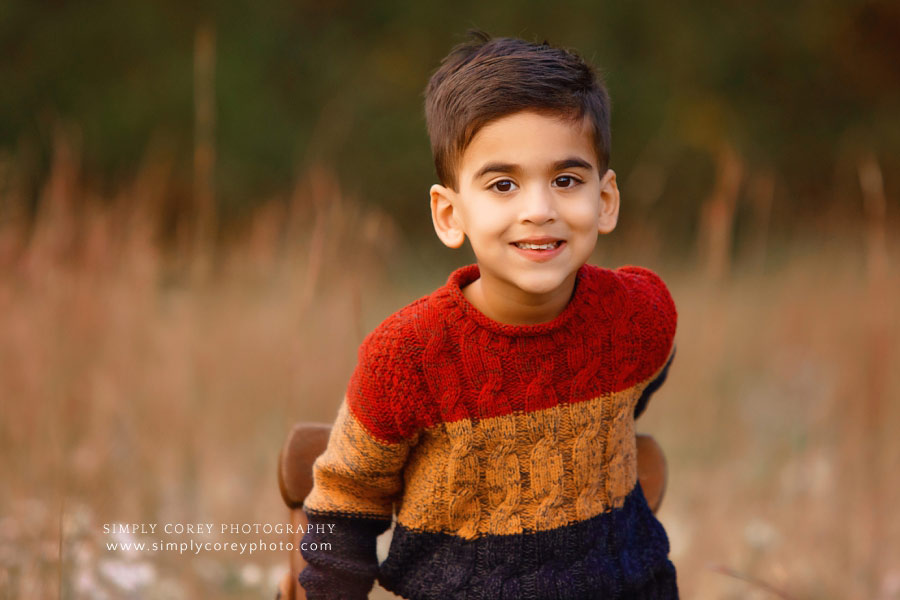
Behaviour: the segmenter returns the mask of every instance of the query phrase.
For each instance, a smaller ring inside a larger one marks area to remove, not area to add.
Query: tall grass
[[[115,197],[99,197],[81,183],[76,152],[61,140],[34,219],[25,208],[10,160],[0,165],[0,516],[0,598],[269,597],[287,561],[281,553],[132,554],[106,551],[104,523],[275,523],[286,518],[277,490],[274,462],[286,431],[296,419],[332,421],[363,334],[390,312],[446,280],[445,264],[426,273],[397,271],[416,251],[401,242],[389,217],[347,197],[327,169],[313,167],[286,196],[263,203],[243,226],[202,245],[182,226],[170,237],[162,227],[169,175],[165,162],[151,160]],[[900,444],[892,431],[900,421],[898,359],[900,287],[896,245],[884,234],[882,268],[865,271],[865,237],[870,229],[848,229],[837,241],[803,238],[779,248],[767,271],[737,263],[713,277],[688,262],[660,262],[636,244],[614,251],[629,262],[647,261],[666,277],[679,308],[678,354],[670,378],[637,425],[658,438],[669,458],[670,486],[659,517],[668,530],[684,598],[900,598],[900,478]]]

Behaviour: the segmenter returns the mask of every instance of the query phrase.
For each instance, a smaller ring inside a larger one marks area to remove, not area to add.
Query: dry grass
[[[295,419],[332,420],[362,335],[387,314],[446,280],[445,267],[412,277],[397,267],[403,255],[389,219],[344,197],[325,171],[313,170],[288,199],[265,204],[241,232],[220,243],[217,249],[165,250],[155,226],[165,193],[165,169],[151,163],[118,198],[98,200],[80,188],[74,158],[61,149],[34,224],[26,225],[8,164],[0,165],[0,464],[0,598],[118,598],[270,597],[286,559],[281,553],[134,554],[106,552],[103,523],[274,523],[286,517],[275,483],[274,461],[287,429]],[[898,518],[900,447],[889,426],[898,420],[900,336],[900,280],[889,269],[875,280],[865,274],[861,233],[838,244],[791,245],[768,273],[736,271],[715,286],[684,265],[657,265],[635,247],[616,250],[631,263],[646,258],[666,276],[680,309],[678,356],[669,380],[638,425],[659,438],[670,460],[670,488],[660,516],[669,533],[684,598],[900,598],[900,522]],[[895,247],[887,264],[898,265]]]

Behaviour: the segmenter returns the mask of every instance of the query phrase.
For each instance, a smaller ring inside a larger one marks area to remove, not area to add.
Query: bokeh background
[[[0,1],[0,555],[0,598],[271,598],[288,559],[280,552],[179,554],[108,551],[104,523],[275,523],[287,520],[275,478],[276,455],[291,425],[298,420],[333,421],[362,337],[390,313],[443,283],[452,268],[472,261],[471,253],[444,249],[432,232],[426,194],[434,176],[422,110],[422,92],[432,70],[469,27],[574,48],[602,71],[613,98],[613,162],[623,195],[620,226],[601,240],[592,262],[609,268],[630,263],[652,267],[667,280],[679,309],[678,358],[637,429],[655,435],[669,458],[670,485],[661,511],[684,598],[900,599],[900,440],[900,356],[898,206],[900,162],[900,4],[886,0],[723,3],[467,1],[441,5],[403,0],[175,2],[37,2]],[[255,536],[223,536],[208,539],[254,541]]]

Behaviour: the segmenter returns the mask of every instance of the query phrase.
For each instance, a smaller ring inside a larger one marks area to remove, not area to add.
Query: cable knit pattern
[[[311,523],[335,524],[334,533],[308,533],[303,542],[333,543],[330,551],[302,551],[309,564],[300,576],[309,598],[365,598],[376,575],[383,586],[409,599],[677,598],[676,579],[664,530],[649,509],[637,481],[634,421],[665,377],[674,354],[676,308],[662,280],[648,269],[630,266],[612,270],[586,265],[578,271],[572,300],[556,319],[539,325],[513,326],[489,320],[466,300],[461,289],[479,276],[476,264],[456,270],[443,287],[392,315],[366,338],[325,454],[314,465],[314,489],[303,504]],[[394,514],[397,522],[387,560],[378,566],[372,537],[385,530]]]

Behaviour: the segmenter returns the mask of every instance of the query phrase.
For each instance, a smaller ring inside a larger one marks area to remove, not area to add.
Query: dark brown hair
[[[491,121],[525,109],[561,116],[576,121],[587,115],[593,127],[592,135],[601,176],[608,168],[610,145],[610,102],[604,83],[591,66],[575,53],[543,43],[537,44],[514,38],[493,38],[481,30],[468,30],[471,39],[454,47],[431,77],[425,91],[425,116],[438,178],[441,184],[458,191],[458,170],[462,155],[478,131]]]

